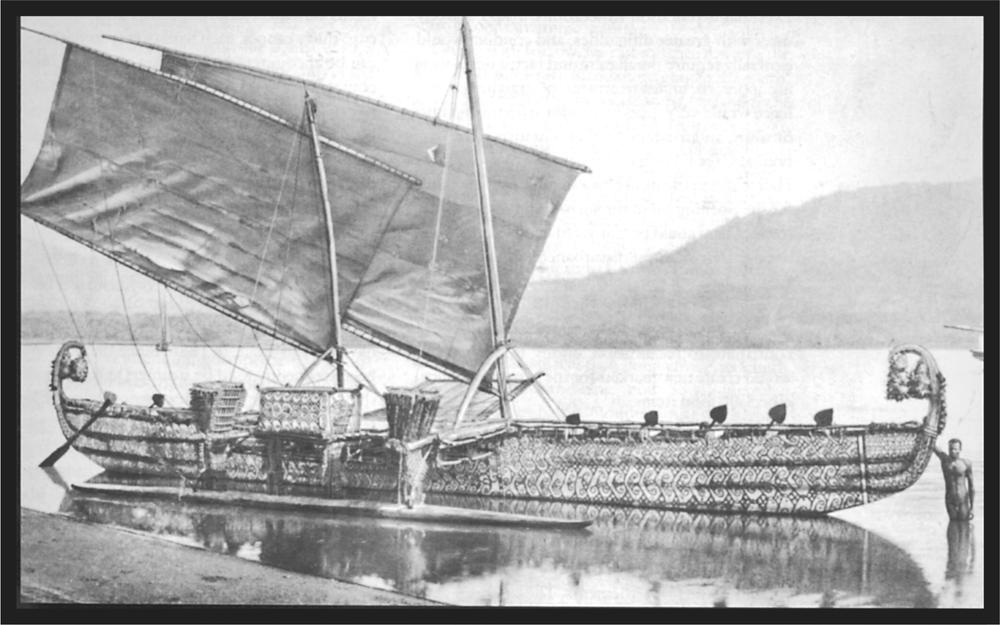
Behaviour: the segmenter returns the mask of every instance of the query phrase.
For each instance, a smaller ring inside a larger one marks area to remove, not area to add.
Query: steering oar
[[[79,430],[66,440],[66,442],[54,451],[39,464],[39,467],[45,468],[53,466],[71,447],[78,437],[87,431],[94,422],[105,414],[110,406],[115,403],[117,398],[114,393],[109,391],[104,393],[104,402],[101,406]]]

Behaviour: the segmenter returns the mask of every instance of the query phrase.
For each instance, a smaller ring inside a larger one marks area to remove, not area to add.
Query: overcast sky
[[[983,30],[981,18],[722,18],[472,17],[485,131],[588,165],[594,173],[582,175],[570,191],[534,278],[570,277],[622,267],[680,245],[738,215],[790,206],[833,191],[901,182],[941,182],[973,179],[982,176],[982,85]],[[25,17],[22,24],[149,65],[157,66],[160,55],[99,37],[113,34],[300,76],[433,115],[444,97],[459,48],[460,18],[91,18]],[[63,45],[22,31],[22,180],[39,148],[58,76]],[[114,276],[106,262],[47,231],[43,239],[61,266],[81,269],[71,275],[89,309],[119,295],[102,284]],[[37,288],[36,283],[50,275],[35,226],[23,219],[24,310],[53,307],[50,287]],[[151,308],[156,299],[136,293],[138,309]],[[459,123],[467,124],[468,110],[460,106]]]

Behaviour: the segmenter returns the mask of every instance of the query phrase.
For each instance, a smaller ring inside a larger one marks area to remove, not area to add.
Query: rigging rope
[[[439,247],[440,232],[451,153],[452,138],[454,131],[448,130],[446,135],[436,214],[431,258],[428,264],[426,292],[422,302],[421,321],[420,327],[427,329],[428,311],[433,274],[436,270],[436,264]],[[447,100],[451,98],[448,121],[454,123],[458,98],[459,87],[463,62],[463,50],[460,40],[458,49],[455,69],[450,83],[437,114],[434,119],[436,123]],[[424,357],[424,345],[427,341],[422,341],[418,352],[420,359]],[[414,373],[419,379],[419,368]]]
[[[82,333],[73,313],[67,297],[60,281],[50,254],[44,240],[38,223],[32,220],[37,234],[43,250],[59,291],[79,340],[85,344],[90,344],[85,339]],[[91,363],[91,369],[94,373],[94,378],[101,393],[104,394],[104,389],[101,383],[95,366]],[[94,352],[95,362],[98,358],[97,357],[96,345],[89,345]]]
[[[539,379],[533,384],[543,401],[555,415],[564,419],[566,416],[566,412],[559,405],[544,386]],[[514,348],[508,350],[518,364],[529,379],[536,377],[524,360],[520,356]]]
[[[290,168],[292,164],[292,158],[299,150],[302,134],[297,132],[295,140],[290,148],[278,193],[275,202],[274,209],[262,250],[253,288],[250,299],[251,304],[256,304],[256,295],[260,282],[262,272],[268,249],[277,219]],[[256,332],[251,327],[251,333],[258,348],[264,357],[265,361],[265,367],[270,369],[275,378],[279,377],[272,365],[257,336]],[[234,360],[238,362],[247,326],[243,326],[237,347],[237,351]],[[230,382],[235,374],[235,365],[230,374]]]
[[[181,405],[185,405],[186,401],[185,394],[180,389],[176,381],[171,365],[167,351],[163,351],[165,361],[171,383],[175,391],[181,399]]]
[[[304,106],[298,125],[299,134],[295,146],[295,175],[293,181],[287,220],[286,242],[283,267],[280,283],[278,298],[273,316],[274,320],[273,329],[277,335],[277,321],[280,317],[288,270],[290,265],[288,261],[291,250],[293,223],[293,218],[296,206],[302,150],[302,139],[306,116]],[[276,339],[272,334],[268,352],[268,356],[272,355]],[[258,386],[266,374],[266,365],[261,371]]]
[[[185,394],[180,390],[173,372],[168,353],[169,345],[166,339],[167,312],[163,296],[164,287],[160,285],[157,292],[158,298],[158,306],[160,315],[161,331],[161,340],[163,347],[162,351],[170,380],[175,391],[181,400],[181,405],[184,405],[186,398]]]
[[[382,394],[350,356],[348,351],[345,348],[342,352],[347,359],[349,363],[354,366],[361,378],[355,375],[348,369],[344,367],[344,373],[360,386],[367,389],[381,398]],[[314,378],[310,370],[309,377],[302,381],[305,386],[307,381],[311,381],[313,385],[318,385],[331,377],[336,370],[334,366],[327,373],[327,374],[318,379]]]
[[[368,377],[350,355],[349,351],[344,350],[344,354],[349,362],[357,371],[364,381],[365,382],[358,382],[367,387],[372,392],[380,397],[384,394],[379,389]],[[352,375],[352,379],[358,380]]]
[[[295,357],[299,365],[299,370],[304,370],[308,366],[301,360],[301,356],[298,349],[293,349],[292,351],[295,355]]]
[[[279,376],[271,363],[269,358],[262,345],[258,335],[255,329],[250,328],[251,334],[255,344],[265,360],[265,369],[270,369],[274,377],[278,378]],[[235,372],[235,368],[230,374],[230,381],[231,381]],[[238,344],[237,349],[238,349],[237,356],[238,357],[240,347]],[[240,344],[242,344],[242,336],[241,338]]]
[[[119,262],[113,263],[125,318],[133,346],[142,367],[155,392],[161,394],[158,386],[152,376],[141,353],[131,322],[119,268]],[[146,142],[136,118],[134,108],[130,103],[129,110],[141,148],[145,149]],[[92,63],[91,68],[91,84],[95,102],[97,101],[97,80],[96,63]],[[105,185],[101,183],[100,187],[105,207],[109,205]],[[114,234],[114,228],[108,219],[108,236],[111,241],[116,241]],[[102,171],[111,163],[105,159],[101,159],[100,166]],[[115,226],[121,219],[123,211],[119,209]]]
[[[966,416],[972,412],[972,406],[976,399],[976,394],[972,393],[966,408],[962,415],[958,418],[954,424],[954,426],[956,429],[960,427]]]
[[[253,376],[257,373],[238,366],[233,362],[229,360],[216,351],[212,346],[198,331],[188,317],[185,311],[182,309],[170,290],[167,293],[184,320],[201,343],[212,352],[212,354],[225,363],[234,367],[242,372]],[[268,378],[268,381],[280,385],[281,383],[275,379]]]
[[[139,360],[146,375],[153,387],[155,392],[160,394],[160,391],[155,381],[151,375],[139,348],[137,341],[131,322],[118,266],[118,263],[114,263],[114,267],[118,283],[119,291],[127,325],[132,342]]]
[[[455,69],[453,73],[453,77],[448,89],[447,89],[434,119],[435,125],[440,116],[448,97],[452,94],[457,91],[459,82],[461,77],[461,68],[463,64],[463,45],[461,35],[459,35],[456,47],[457,48]],[[448,121],[454,123],[454,111]]]
[[[120,273],[118,262],[113,262],[121,300],[126,322],[133,345],[141,365],[155,392],[160,395],[160,391],[147,366],[139,348],[135,334],[132,326]],[[146,142],[136,118],[134,108],[130,103],[129,110],[141,148],[145,149]],[[97,80],[96,63],[92,63],[91,68],[91,84],[94,101],[97,102]],[[123,210],[119,209],[117,213],[117,219],[113,227],[109,219],[107,235],[111,241],[116,241],[114,231],[123,214]],[[108,200],[105,185],[101,183],[100,187],[104,202],[104,206],[108,207]],[[108,166],[114,164],[105,159],[100,159],[100,167],[102,171]]]

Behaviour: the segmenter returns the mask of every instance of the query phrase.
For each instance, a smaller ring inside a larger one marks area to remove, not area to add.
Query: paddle
[[[39,467],[45,468],[53,466],[70,448],[77,438],[89,429],[90,426],[99,418],[104,415],[109,407],[116,401],[116,395],[109,391],[104,393],[104,403],[85,424],[62,445],[54,451],[39,464]]]
[[[774,406],[768,411],[769,418],[771,419],[771,425],[781,425],[785,420],[787,412],[786,404],[782,403]]]
[[[44,472],[54,484],[62,489],[66,492],[69,492],[71,487],[64,479],[56,468],[52,467],[45,467],[43,470]]]
[[[829,408],[817,412],[814,416],[815,423],[820,427],[827,427],[831,425],[833,420],[833,408]]]
[[[726,421],[727,415],[727,405],[724,404],[713,408],[710,411],[710,418],[712,423],[709,427],[722,424]]]

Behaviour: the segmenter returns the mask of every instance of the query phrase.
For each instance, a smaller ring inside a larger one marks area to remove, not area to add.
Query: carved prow
[[[86,357],[86,349],[82,342],[74,340],[64,342],[52,362],[50,384],[53,403],[62,434],[68,439],[74,436],[76,429],[72,425],[66,415],[66,401],[68,397],[63,389],[63,381],[68,378],[77,382],[84,382],[88,376],[89,368]],[[95,406],[101,402],[94,402]]]
[[[929,409],[923,421],[924,432],[933,440],[943,431],[946,423],[945,392],[946,382],[933,356],[922,346],[910,344],[894,347],[890,352],[886,397],[890,400],[897,401],[914,398],[919,399],[928,399]]]

